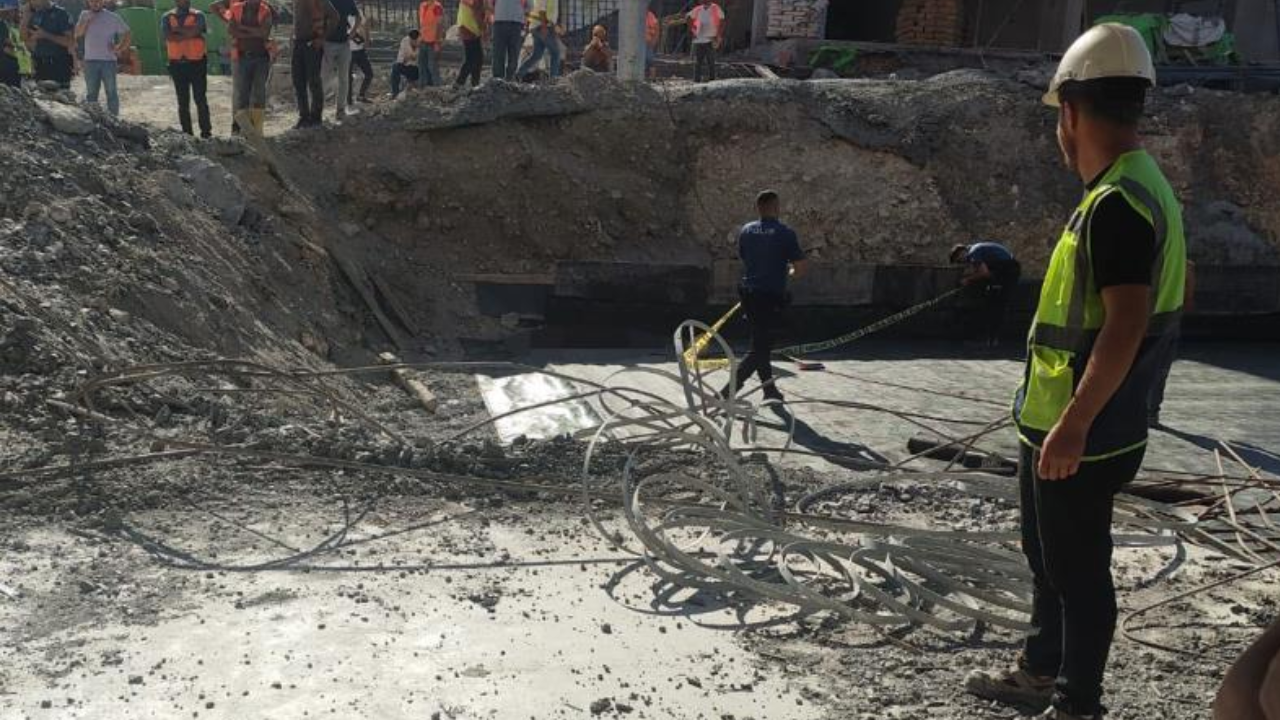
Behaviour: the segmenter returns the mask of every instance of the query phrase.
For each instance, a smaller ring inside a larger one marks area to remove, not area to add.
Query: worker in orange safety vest
[[[720,5],[712,0],[702,0],[687,16],[695,60],[695,82],[703,82],[705,67],[707,80],[716,81],[716,54],[723,45],[725,15]]]
[[[263,132],[266,101],[266,87],[272,61],[270,46],[270,37],[273,25],[273,12],[264,0],[245,0],[232,6],[229,14],[230,24],[229,31],[234,44],[236,58],[235,73],[236,98],[234,105],[239,108],[237,114],[239,118],[247,117],[250,125],[260,136]],[[245,129],[244,122],[238,120],[241,130]]]
[[[190,110],[191,101],[194,95],[201,137],[206,139],[212,136],[207,93],[206,19],[204,13],[191,7],[191,0],[176,0],[174,8],[163,15],[162,24],[169,71],[177,95],[179,120],[183,131],[188,134],[194,134]]]

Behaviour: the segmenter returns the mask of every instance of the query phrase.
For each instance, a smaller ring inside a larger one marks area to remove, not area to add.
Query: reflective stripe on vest
[[[179,61],[194,61],[204,59],[206,55],[206,44],[203,35],[198,35],[193,38],[167,39],[165,44],[168,60],[172,62]],[[192,9],[181,19],[175,12],[166,13],[164,17],[168,28],[195,27],[199,24],[200,11]]]
[[[263,27],[272,17],[272,11],[266,2],[259,2],[257,13],[256,23],[248,24],[244,22],[244,9],[247,4],[246,0],[232,0],[233,4],[228,14],[228,22],[255,27]],[[238,60],[244,53],[241,45],[247,45],[250,49],[251,54],[266,53],[268,57],[273,57],[273,41],[254,39],[234,39],[230,42],[232,46],[231,54],[232,60]]]
[[[1147,397],[1162,355],[1170,351],[1180,325],[1185,284],[1186,251],[1180,207],[1174,193],[1155,162],[1146,152],[1136,151],[1122,155],[1081,201],[1054,249],[1030,333],[1026,374],[1015,400],[1014,415],[1022,440],[1038,447],[1070,402],[1105,320],[1105,308],[1093,277],[1090,229],[1094,210],[1101,199],[1117,194],[1153,226],[1155,241],[1147,333],[1127,377],[1091,426],[1086,445],[1084,460],[1100,460],[1140,447],[1147,438]]]

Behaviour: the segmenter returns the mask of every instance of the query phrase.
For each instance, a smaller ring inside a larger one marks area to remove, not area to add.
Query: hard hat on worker
[[[1076,40],[1065,53],[1053,78],[1047,93],[1043,97],[1043,103],[1053,107],[1059,107],[1059,91],[1063,84],[1070,81],[1086,81],[1104,78],[1135,78],[1145,80],[1153,86],[1156,82],[1156,74],[1150,51],[1140,33],[1132,27],[1116,23],[1105,23],[1094,26]]]

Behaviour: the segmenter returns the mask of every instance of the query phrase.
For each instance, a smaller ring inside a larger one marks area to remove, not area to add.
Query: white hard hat
[[[1092,27],[1073,43],[1064,55],[1043,100],[1046,105],[1059,107],[1058,91],[1066,81],[1083,81],[1112,77],[1144,79],[1154,86],[1156,82],[1156,73],[1150,52],[1140,33],[1132,27],[1116,23],[1104,23]]]

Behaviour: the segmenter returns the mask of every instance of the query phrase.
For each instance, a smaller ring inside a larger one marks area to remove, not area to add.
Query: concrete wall
[[[816,4],[817,0],[758,0],[766,3],[767,13],[767,37],[776,39],[789,38],[808,38],[823,39],[826,13],[819,14],[819,8]]]
[[[680,322],[691,317],[710,323],[737,302],[738,262],[720,261],[710,266],[592,262],[561,262],[553,277],[513,276],[512,283],[498,277],[474,279],[482,315],[514,318],[531,331],[530,341],[541,346],[578,347],[640,346],[663,342]],[[958,284],[960,269],[953,266],[849,264],[815,264],[807,277],[793,284],[792,317],[812,337],[832,336],[855,329],[944,294]],[[1183,329],[1189,337],[1212,339],[1280,340],[1280,286],[1275,268],[1212,266],[1198,266],[1195,308]],[[942,338],[965,336],[980,300],[963,294],[886,332],[888,336]],[[1039,293],[1040,280],[1027,276],[1017,289],[1008,318],[1006,336],[1012,340],[1026,334]]]

